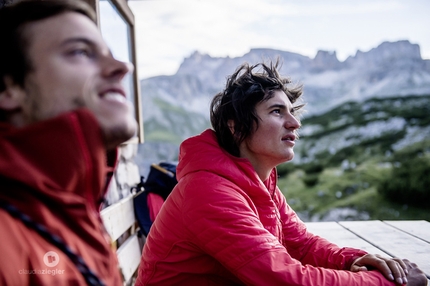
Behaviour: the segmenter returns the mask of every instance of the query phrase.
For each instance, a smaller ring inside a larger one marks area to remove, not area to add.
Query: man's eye
[[[75,49],[69,52],[70,55],[75,56],[88,57],[92,57],[92,54],[90,50],[82,48],[79,48]]]
[[[281,112],[281,110],[279,109],[275,109],[271,111],[273,112],[272,113],[280,114]]]
[[[88,56],[86,57],[90,56],[90,52],[88,50],[84,49],[79,49],[74,52],[76,54],[74,55]]]

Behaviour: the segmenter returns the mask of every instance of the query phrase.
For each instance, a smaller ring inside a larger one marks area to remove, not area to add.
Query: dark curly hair
[[[293,105],[299,99],[302,94],[302,86],[298,85],[293,87],[288,87],[291,82],[290,78],[281,77],[278,71],[280,64],[279,58],[275,63],[260,63],[253,65],[245,63],[238,67],[232,75],[228,77],[225,90],[215,95],[211,103],[211,111],[210,118],[212,127],[215,131],[219,145],[232,155],[239,157],[239,145],[257,129],[259,124],[259,119],[256,113],[256,105],[261,102],[272,98],[274,91],[280,90],[285,93]],[[234,123],[234,133],[231,132],[228,123],[231,119]],[[302,108],[304,104],[294,106],[294,110],[296,111]],[[253,71],[260,67],[263,71]]]

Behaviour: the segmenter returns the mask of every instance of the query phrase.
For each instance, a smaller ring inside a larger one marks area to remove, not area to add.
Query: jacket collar
[[[262,182],[248,159],[236,157],[230,154],[219,146],[214,130],[207,129],[201,134],[190,138],[184,141],[180,146],[179,161],[177,168],[177,176],[178,182],[183,177],[190,173],[198,171],[207,171],[216,174],[233,182],[252,196],[256,196],[269,194],[272,197],[276,187],[277,177],[276,169],[273,169],[269,177],[266,181]],[[262,194],[262,189],[267,190],[266,194]]]
[[[0,124],[0,180],[2,184],[18,186],[21,191],[8,192],[8,188],[3,188],[0,192],[0,199],[16,201],[16,204],[20,204],[35,197],[44,198],[65,203],[71,203],[83,198],[87,203],[95,209],[99,208],[100,202],[107,189],[106,176],[112,175],[117,159],[117,150],[113,151],[107,157],[99,127],[94,117],[88,110],[84,109],[64,114],[52,119],[30,125],[30,126],[18,129],[4,123]]]

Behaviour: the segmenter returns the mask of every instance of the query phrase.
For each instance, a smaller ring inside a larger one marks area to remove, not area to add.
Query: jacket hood
[[[93,115],[87,110],[83,109],[61,115],[52,119],[30,125],[23,128],[17,128],[5,123],[0,124],[0,181],[3,186],[9,186],[20,191],[7,192],[8,188],[4,188],[0,193],[0,199],[8,201],[16,205],[22,205],[25,209],[25,204],[30,202],[34,199],[55,201],[68,204],[85,203],[97,210],[100,205],[101,201],[107,189],[106,176],[111,177],[116,162],[117,150],[107,156],[102,139],[101,131]]]
[[[88,110],[82,109],[22,128],[18,128],[5,124],[0,124],[0,202],[12,205],[22,213],[38,224],[42,225],[47,232],[54,236],[60,237],[67,247],[81,256],[91,270],[109,285],[120,285],[121,278],[117,269],[117,260],[109,242],[110,240],[100,218],[99,208],[101,200],[105,193],[106,176],[114,170],[106,165],[114,166],[116,151],[107,157],[101,131],[96,120]],[[10,270],[4,272],[8,285],[61,285],[66,284],[83,285],[84,281],[75,264],[40,231],[40,227],[33,227],[24,220],[10,215],[7,210],[0,209],[0,237],[5,249],[8,262],[3,261],[2,267]],[[58,255],[58,269],[62,269],[64,275],[30,275],[16,275],[17,269],[44,269],[47,265],[42,258],[48,251],[55,251]]]
[[[266,181],[262,182],[248,159],[235,157],[219,146],[214,130],[208,129],[199,135],[189,138],[182,143],[180,147],[179,158],[179,163],[177,167],[177,176],[178,182],[188,174],[195,172],[202,171],[210,172],[225,178],[234,183],[244,190],[256,190],[267,189],[272,194],[276,185],[276,169],[273,169],[270,176]]]

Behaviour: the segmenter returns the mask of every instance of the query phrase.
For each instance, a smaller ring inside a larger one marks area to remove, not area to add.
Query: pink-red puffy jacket
[[[287,203],[284,197],[276,185],[276,169],[265,183],[261,181],[248,160],[232,156],[219,147],[214,132],[209,129],[201,134],[186,140],[181,144],[177,176],[179,183],[165,202],[150,231],[143,252],[136,285],[292,285],[338,286],[365,285],[395,285],[383,277],[379,272],[373,271],[354,273],[347,270],[354,259],[363,256],[366,252],[350,248],[341,248],[323,239],[308,232],[305,225]]]
[[[0,123],[0,201],[10,204],[37,223],[43,225],[49,233],[61,238],[70,249],[83,258],[88,267],[108,286],[122,285],[117,257],[111,247],[110,240],[100,217],[99,208],[106,191],[106,179],[111,177],[116,163],[116,150],[112,156],[107,156],[100,127],[92,113],[84,108],[75,111],[62,114],[57,117],[21,128],[16,128],[10,124]],[[4,209],[0,207],[0,285],[82,285],[88,284],[73,261],[62,251],[36,231],[21,220],[14,217]],[[55,252],[58,256],[53,259],[59,264],[49,265],[46,261],[48,252]]]

